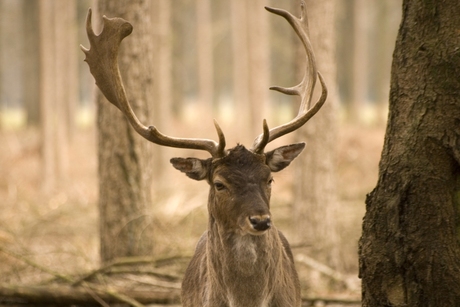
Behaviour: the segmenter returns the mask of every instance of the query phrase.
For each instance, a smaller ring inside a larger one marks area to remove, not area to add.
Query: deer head
[[[208,208],[210,216],[215,219],[217,223],[225,224],[228,231],[238,232],[242,235],[246,234],[259,235],[264,233],[271,225],[271,219],[269,209],[269,203],[273,178],[271,173],[279,171],[287,167],[294,158],[298,156],[305,146],[304,142],[282,147],[263,154],[256,154],[240,145],[227,151],[225,156],[217,159],[211,158],[204,160],[193,158],[172,158],[171,162],[175,168],[183,172],[189,177],[196,180],[207,180],[210,186]]]

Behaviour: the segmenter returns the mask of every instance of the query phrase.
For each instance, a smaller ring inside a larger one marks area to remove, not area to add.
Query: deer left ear
[[[298,144],[293,144],[285,146],[280,147],[272,151],[265,153],[266,159],[266,164],[268,165],[272,172],[276,172],[280,171],[288,166],[302,151],[305,147],[305,143],[296,143]]]
[[[189,177],[195,180],[202,180],[206,178],[208,173],[209,165],[208,160],[203,160],[195,158],[171,158],[170,161],[174,168],[184,173]]]

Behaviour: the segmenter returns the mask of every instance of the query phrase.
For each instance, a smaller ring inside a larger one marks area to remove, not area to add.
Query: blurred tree
[[[356,113],[354,109],[355,108],[353,100],[354,64],[355,34],[356,34],[354,30],[356,21],[355,17],[354,0],[343,0],[341,1],[337,1],[337,40],[336,47],[341,52],[337,52],[337,77],[339,96],[346,114],[351,118],[355,117],[354,113]]]
[[[368,72],[370,101],[376,106],[377,116],[376,120],[378,124],[383,124],[388,106],[390,76],[392,53],[401,15],[402,0],[392,1],[384,1],[374,0],[370,7],[372,24],[369,27],[369,65],[367,65]]]
[[[171,122],[171,111],[173,98],[172,83],[172,40],[172,27],[171,22],[172,12],[170,0],[154,0],[152,4],[153,27],[150,31],[155,35],[154,40],[154,50],[153,54],[154,60],[154,66],[152,70],[154,77],[153,99],[149,102],[153,110],[153,123],[164,131],[171,131],[174,125]],[[168,158],[164,156],[165,148],[162,146],[153,146],[152,151],[153,174],[154,178],[161,178],[164,174],[164,168],[169,166]],[[155,183],[154,187],[158,186]]]
[[[262,119],[266,117],[268,107],[269,95],[268,89],[270,78],[270,68],[269,30],[269,25],[268,21],[269,13],[263,8],[266,4],[267,0],[253,0],[251,1],[246,1],[248,15],[247,26],[248,39],[249,71],[248,93],[250,117],[249,119],[250,127],[250,137],[253,138],[262,132]]]
[[[24,30],[24,62],[22,66],[23,70],[23,86],[26,90],[24,92],[24,104],[27,116],[27,124],[31,126],[38,126],[39,122],[39,63],[40,53],[37,51],[39,47],[39,36],[38,1],[30,1],[26,3],[23,0],[23,18],[22,18]]]
[[[99,180],[99,208],[100,212],[101,260],[106,263],[118,257],[152,255],[154,246],[153,239],[153,223],[151,217],[151,199],[152,169],[150,143],[137,134],[130,126],[121,112],[107,101],[98,90],[97,103],[98,109],[97,116],[98,138]],[[118,59],[120,71],[126,88],[131,105],[141,122],[152,123],[149,105],[152,101],[153,93],[153,81],[152,70],[154,66],[155,41],[153,35],[152,7],[153,1],[131,0],[112,1],[108,0],[99,0],[98,7],[99,12],[93,16],[121,17],[131,22],[134,27],[133,33],[124,41],[120,48]]]
[[[56,180],[56,166],[55,139],[53,134],[55,118],[54,117],[54,104],[55,100],[53,87],[55,83],[54,52],[54,29],[53,25],[54,7],[54,0],[44,0],[39,2],[40,34],[40,102],[41,132],[42,142],[41,146],[42,164],[42,171],[43,179],[42,184],[44,189],[48,190],[55,186]]]
[[[190,101],[195,94],[195,89],[198,88],[198,82],[196,62],[197,58],[196,51],[196,16],[196,6],[194,1],[179,1],[175,3],[178,14],[172,14],[172,32],[175,34],[172,36],[173,42],[173,60],[172,64],[173,72],[173,98],[173,107],[174,115],[182,115],[184,103]]]
[[[214,81],[213,73],[214,69],[213,64],[213,38],[212,31],[213,27],[211,9],[211,0],[196,0],[195,3],[196,4],[197,38],[196,46],[197,50],[198,86],[198,101],[201,107],[200,112],[212,112],[213,106],[213,99]]]
[[[68,147],[70,130],[73,125],[74,108],[70,106],[77,104],[78,84],[76,75],[77,59],[76,53],[71,50],[71,45],[76,45],[75,20],[76,1],[43,0],[39,2],[40,63],[40,110],[42,141],[42,155],[43,179],[42,184],[45,191],[49,191],[55,188],[58,182],[66,178],[68,170]]]
[[[363,299],[363,306],[460,306],[460,104],[460,32],[460,2],[456,0],[437,1],[405,0],[403,4],[403,16],[396,42],[392,65],[389,115],[384,145],[379,168],[379,178],[376,188],[368,195],[359,252]]]
[[[390,41],[386,33],[388,29],[386,22],[388,19],[390,5],[389,2],[373,0],[369,8],[370,14],[370,18],[377,26],[369,27],[369,62],[368,66],[369,72],[368,76],[369,82],[369,98],[372,103],[377,104],[382,104],[388,100],[389,75],[391,64],[391,50],[394,49],[394,38]]]
[[[214,62],[213,65],[215,67],[213,75],[214,75],[214,100],[220,108],[219,111],[227,108],[232,104],[230,104],[232,92],[232,53],[231,14],[230,9],[232,1],[212,1],[213,33]],[[230,119],[230,115],[234,113],[223,114],[226,119]],[[222,115],[222,111],[218,114]],[[222,121],[218,119],[220,123]]]
[[[355,122],[360,119],[360,115],[363,108],[368,101],[368,96],[369,84],[368,80],[369,74],[369,39],[368,32],[370,25],[369,9],[371,5],[370,1],[366,0],[354,0],[354,10],[353,14],[354,20],[354,28],[353,41],[354,45],[353,50],[353,69],[350,77],[353,79],[351,86],[351,90],[352,96],[351,103],[348,107],[348,115],[351,121]]]
[[[336,268],[340,267],[341,259],[339,250],[336,212],[338,204],[336,181],[336,145],[338,124],[337,119],[336,69],[335,32],[336,0],[314,1],[306,1],[310,31],[310,36],[316,59],[318,69],[324,77],[328,88],[328,98],[324,105],[315,117],[302,128],[296,131],[296,138],[300,141],[306,141],[307,145],[306,150],[298,159],[302,159],[297,163],[293,215],[294,224],[297,228],[295,232],[299,240],[313,246],[312,254],[319,260],[327,263]],[[305,52],[300,45],[302,56],[301,62],[305,62]],[[304,64],[298,68],[303,70]]]
[[[78,48],[73,48],[70,46],[78,46],[77,41],[77,7],[76,0],[69,0],[65,1],[56,1],[55,29],[56,33],[56,48],[58,55],[56,58],[57,72],[56,94],[57,104],[61,104],[62,117],[63,121],[62,124],[66,128],[61,130],[62,135],[59,139],[60,143],[63,139],[72,140],[75,132],[75,117],[79,99],[78,88]],[[62,154],[68,155],[67,151]]]
[[[22,8],[24,3],[22,1],[6,0],[2,0],[0,4],[0,65],[2,69],[0,76],[0,105],[3,111],[10,110],[14,110],[16,114],[20,107],[24,97],[22,80],[23,76],[23,71],[22,52],[24,48],[24,33],[23,24],[21,19],[22,15]],[[10,125],[14,126],[20,123],[16,120],[13,121],[3,116],[5,123],[0,124]]]
[[[237,116],[235,119],[235,124],[238,128],[237,135],[238,142],[243,142],[243,137],[248,131],[250,115],[249,102],[249,91],[248,87],[249,81],[249,69],[248,46],[247,16],[246,1],[244,0],[233,0],[230,4],[231,23],[233,72],[232,70],[233,78],[233,102]]]
[[[268,35],[269,28],[268,19],[269,14],[263,9],[265,1],[261,0],[248,1],[240,0],[231,1],[231,17],[233,56],[233,98],[235,105],[236,123],[239,142],[243,142],[243,137],[248,136],[252,138],[261,133],[262,127],[262,114],[266,114],[266,105],[268,102],[268,86],[270,78],[270,65]]]

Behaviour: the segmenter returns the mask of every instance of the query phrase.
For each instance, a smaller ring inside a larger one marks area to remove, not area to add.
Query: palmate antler
[[[297,95],[301,97],[301,102],[298,115],[294,119],[287,123],[269,130],[266,121],[263,122],[263,128],[264,132],[257,137],[254,141],[252,149],[255,153],[263,153],[265,146],[270,142],[301,127],[318,112],[326,100],[327,96],[327,89],[324,80],[319,72],[317,72],[316,61],[308,34],[309,30],[305,4],[303,0],[301,3],[301,17],[297,18],[290,13],[281,9],[266,7],[269,12],[282,16],[288,21],[300,39],[306,52],[306,58],[307,62],[306,69],[303,79],[299,85],[290,88],[276,87],[269,88],[289,95]],[[310,108],[313,92],[316,82],[316,75],[318,75],[322,88],[322,94],[314,106]]]
[[[133,28],[131,24],[122,18],[111,18],[103,17],[103,31],[97,36],[92,29],[91,18],[92,14],[91,9],[89,9],[86,22],[86,29],[90,45],[90,50],[80,46],[86,56],[85,61],[88,63],[91,73],[94,77],[99,88],[106,98],[124,114],[134,129],[142,136],[148,140],[159,145],[172,147],[202,150],[208,151],[215,158],[225,156],[225,137],[216,121],[214,123],[218,134],[219,142],[206,139],[182,138],[171,137],[163,134],[153,126],[144,126],[138,119],[134,113],[128,101],[118,67],[118,51],[121,41],[126,37],[131,34]]]
[[[90,71],[104,96],[124,114],[137,133],[153,143],[164,146],[202,150],[208,151],[215,159],[226,155],[224,134],[215,120],[214,122],[219,140],[218,142],[206,139],[186,138],[178,138],[164,135],[154,126],[145,126],[138,120],[131,107],[127,98],[118,67],[118,52],[121,41],[131,33],[133,29],[132,24],[121,18],[108,18],[103,15],[103,29],[99,36],[95,34],[92,28],[91,20],[92,12],[89,8],[86,23],[87,34],[90,44],[90,50],[80,46],[86,56],[85,61],[89,64]],[[302,98],[298,115],[291,121],[275,128],[269,129],[265,119],[263,123],[263,133],[256,138],[252,147],[252,151],[258,154],[262,154],[266,145],[273,140],[298,129],[317,113],[324,103],[327,96],[327,90],[321,74],[317,71],[315,58],[308,35],[308,26],[305,3],[301,2],[301,18],[294,17],[291,13],[281,9],[266,7],[268,11],[283,17],[289,22],[301,40],[305,50],[307,62],[305,74],[301,83],[292,88],[274,87],[269,88],[290,95],[298,95]],[[321,96],[314,106],[310,108],[311,99],[318,75],[322,88]]]

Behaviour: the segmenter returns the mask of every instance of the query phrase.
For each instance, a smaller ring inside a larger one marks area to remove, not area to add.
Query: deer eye
[[[214,186],[218,191],[222,190],[226,188],[224,184],[222,182],[218,181],[216,181],[215,183],[214,181]]]
[[[269,187],[270,186],[274,183],[274,179],[272,176],[268,181],[267,183]]]

